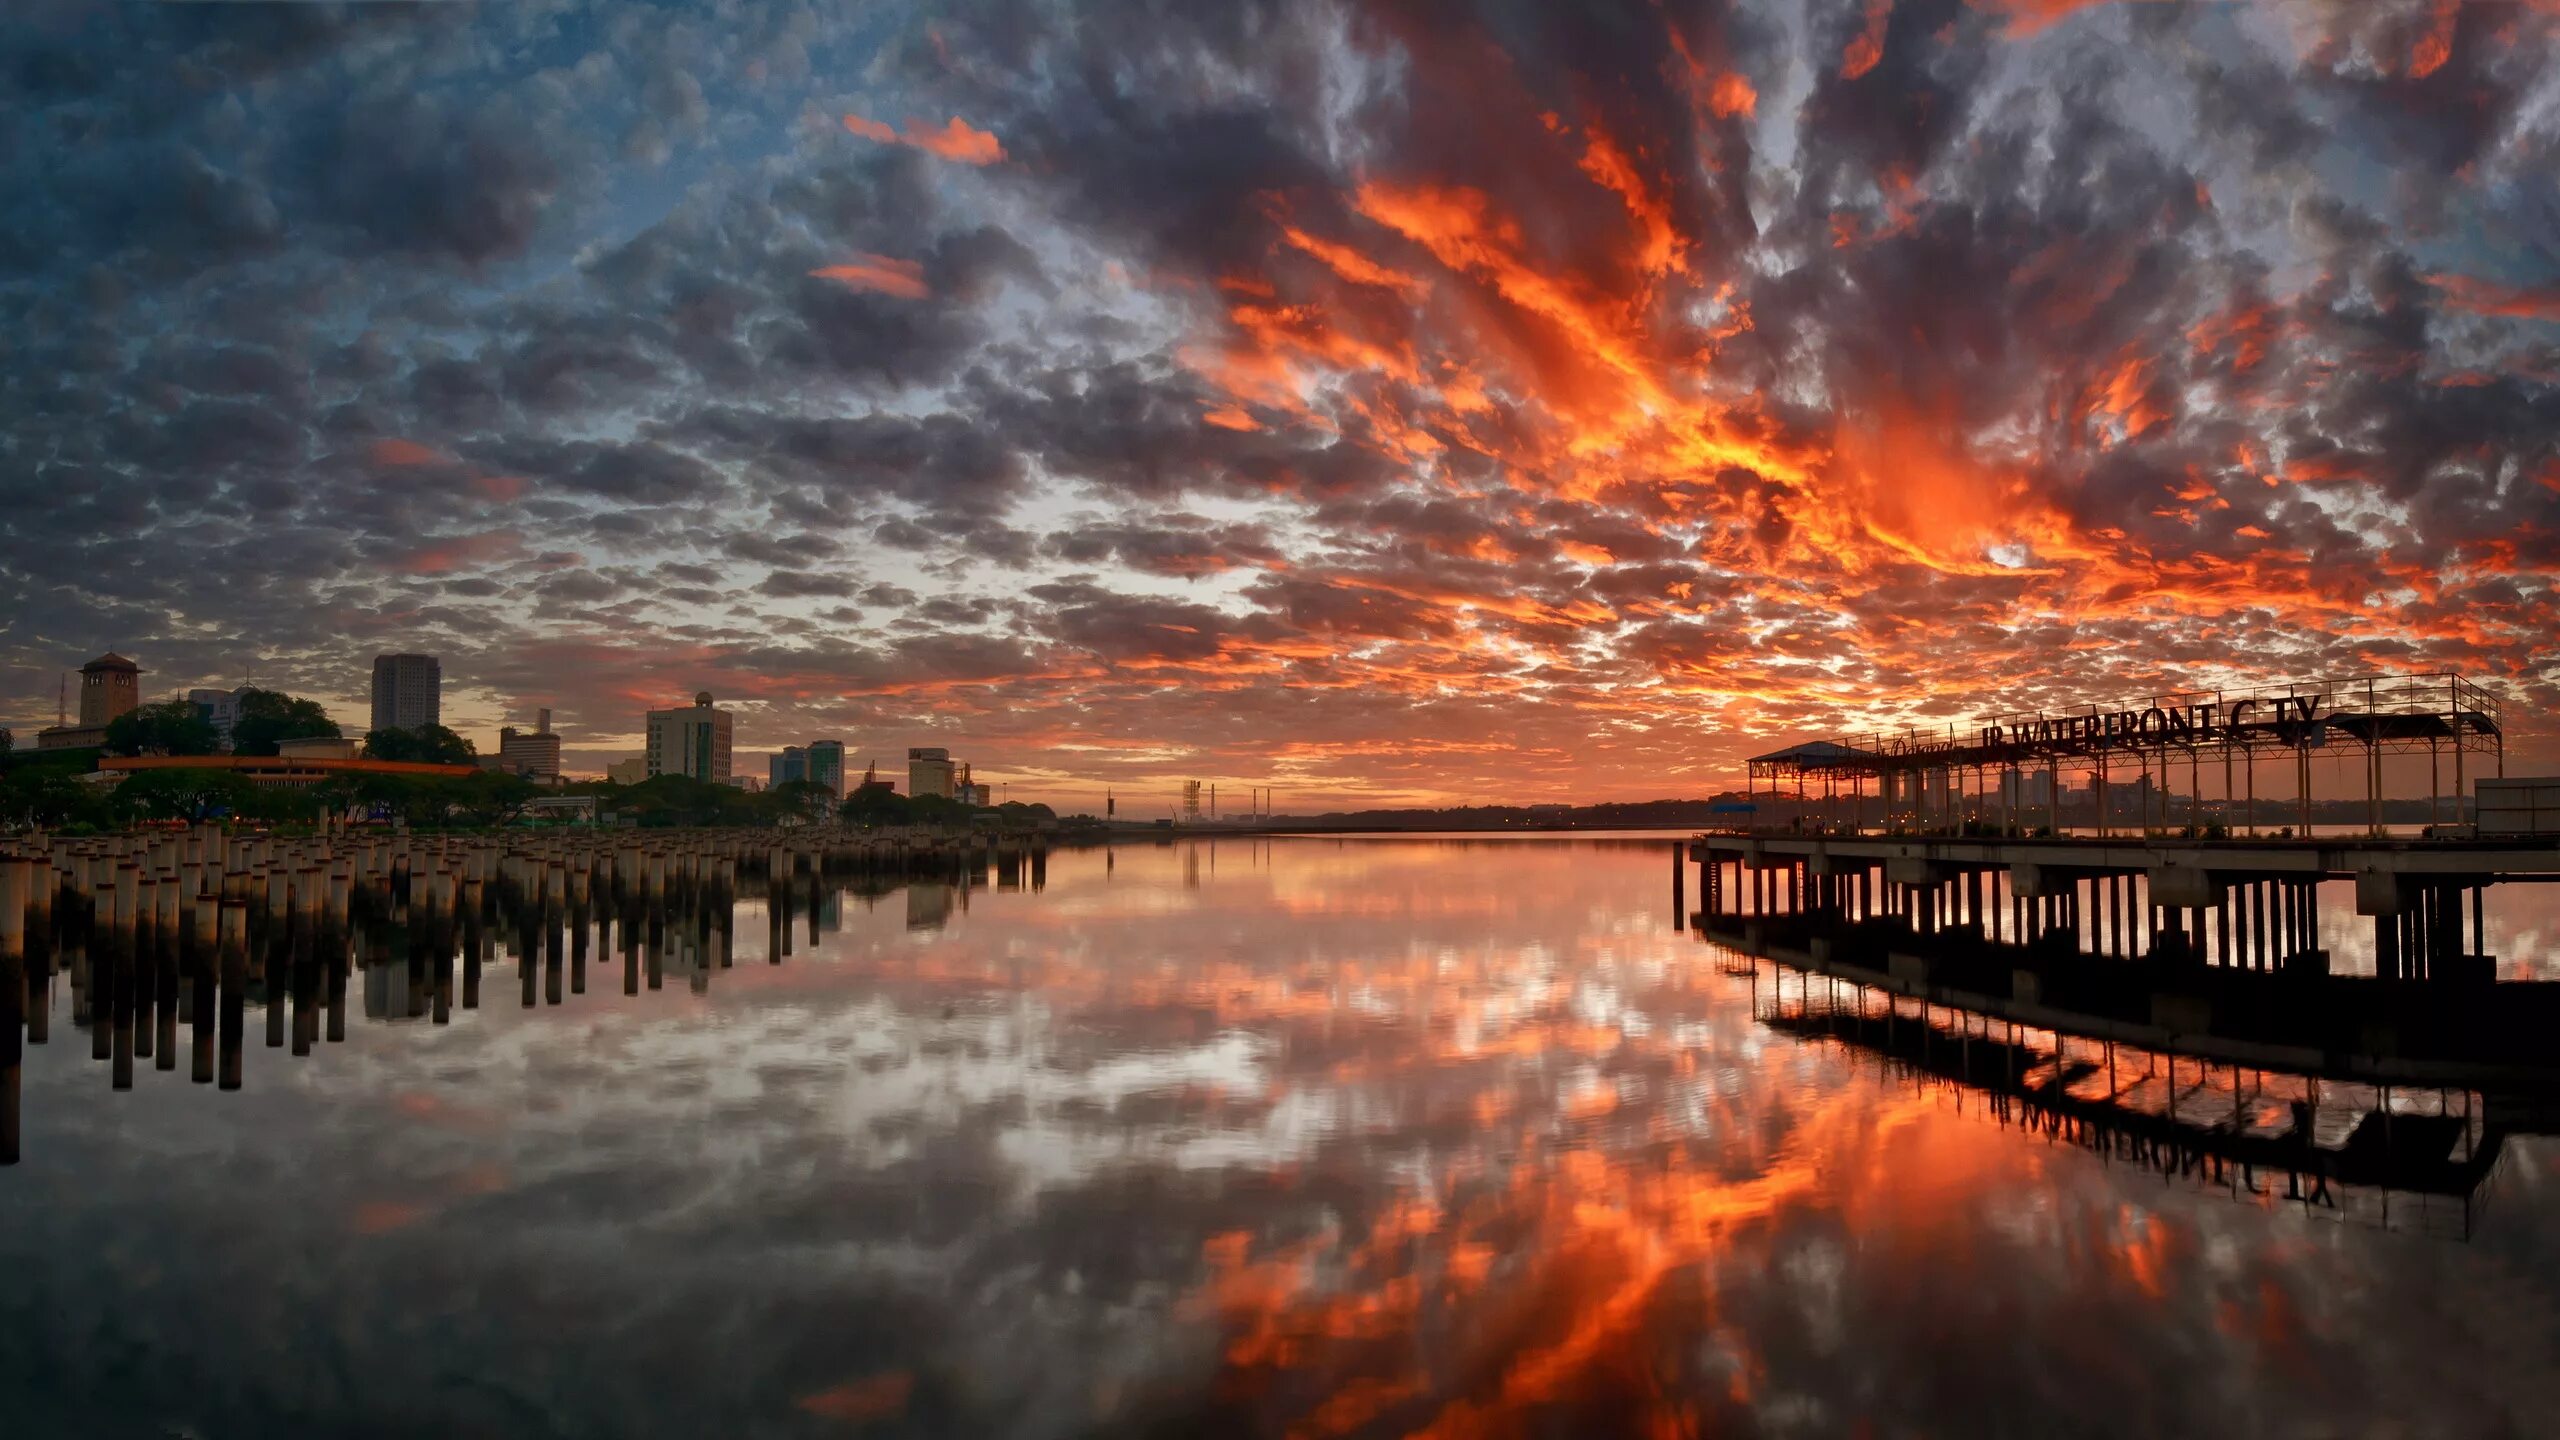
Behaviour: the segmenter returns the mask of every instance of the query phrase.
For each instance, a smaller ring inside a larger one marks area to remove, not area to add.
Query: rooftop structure
[[[2240,688],[2167,692],[2120,705],[1999,714],[1969,726],[1853,735],[1796,744],[1748,760],[1749,789],[1817,801],[1850,829],[1868,825],[1865,797],[1873,781],[1877,823],[1891,825],[1969,819],[2005,824],[2053,823],[2053,816],[2020,815],[2016,803],[2029,792],[2015,777],[2042,772],[2048,812],[2068,770],[2085,771],[2095,792],[2102,835],[2111,811],[2107,789],[2131,770],[2145,829],[2176,822],[2177,782],[2184,779],[2189,822],[2198,819],[2208,773],[2217,772],[2226,802],[2246,788],[2254,817],[2259,768],[2270,757],[2286,760],[2294,774],[2287,786],[2310,824],[2312,757],[2350,754],[2364,763],[2370,825],[2381,829],[2383,756],[2423,753],[2449,772],[2455,797],[2483,767],[2503,773],[2503,707],[2498,695],[2455,674],[2446,672],[2305,680]]]

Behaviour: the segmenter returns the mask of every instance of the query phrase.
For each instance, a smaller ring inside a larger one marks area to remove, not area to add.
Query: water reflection
[[[264,1056],[244,1094],[148,1080],[117,1095],[74,1045],[34,1046],[27,1066],[28,1163],[0,1179],[0,1322],[29,1341],[0,1353],[0,1389],[34,1432],[184,1428],[198,1433],[1011,1434],[2221,1433],[2253,1428],[2522,1434],[2551,1400],[2554,1249],[2544,1142],[2512,1140],[2468,1247],[2242,1205],[1914,1085],[1866,1051],[1768,1024],[1768,981],[1725,972],[1731,954],[1670,929],[1663,846],[1281,841],[1054,854],[1044,888],[736,901],[726,925],[616,923],[588,958],[626,975],[577,992],[575,945],[515,935],[456,936],[452,983],[386,932],[363,966],[428,993],[426,1023],[359,1024],[304,1063]],[[476,964],[515,999],[433,1024],[438,992],[468,1012]]]

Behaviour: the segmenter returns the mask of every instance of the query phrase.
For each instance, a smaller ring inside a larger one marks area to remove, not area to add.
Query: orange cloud
[[[2424,78],[2438,71],[2450,60],[2460,9],[2459,0],[2435,0],[2430,17],[2429,28],[2419,38],[2413,47],[2407,72],[2411,78]]]
[[[1736,72],[1726,72],[1715,79],[1709,94],[1709,104],[1712,112],[1722,119],[1737,115],[1751,116],[1756,113],[1757,93],[1748,78]]]
[[[938,126],[910,119],[902,132],[892,130],[888,124],[849,113],[841,118],[848,132],[875,142],[905,144],[950,161],[976,166],[990,165],[1007,158],[1001,144],[993,133],[975,128],[956,115]]]
[[[2494,317],[2551,321],[2560,319],[2560,287],[2535,287],[2517,286],[2460,274],[2436,273],[2425,277],[2454,307]]]
[[[376,464],[395,467],[417,466],[443,463],[446,458],[442,453],[422,444],[401,438],[385,438],[375,441],[370,450],[371,459]]]
[[[513,555],[522,548],[522,538],[516,530],[503,529],[474,534],[432,537],[396,557],[392,563],[395,570],[414,575],[437,575]]]
[[[1893,7],[1893,0],[1868,0],[1863,29],[1844,46],[1840,75],[1846,79],[1857,79],[1869,73],[1881,62],[1887,26]]]
[[[858,1423],[904,1413],[913,1389],[913,1374],[902,1370],[882,1373],[801,1397],[796,1404],[803,1412],[827,1420]]]
[[[818,268],[809,272],[812,276],[837,281],[856,289],[871,290],[910,299],[928,298],[930,292],[919,262],[863,253],[856,261]]]

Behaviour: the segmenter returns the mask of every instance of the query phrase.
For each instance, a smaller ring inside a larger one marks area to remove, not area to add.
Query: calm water
[[[347,1040],[298,1061],[251,1038],[245,1091],[225,1094],[143,1066],[134,1092],[114,1095],[57,993],[54,1039],[25,1064],[26,1163],[0,1176],[0,1403],[8,1435],[2051,1435],[2541,1435],[2560,1413],[2560,1145],[2517,1138],[2451,1238],[2408,1205],[2319,1207],[2179,1177],[2027,1130],[1961,1087],[1928,1084],[1866,1052],[1760,1023],[1773,982],[1672,926],[1664,845],[1370,839],[1201,842],[1053,856],[1043,893],[916,889],[832,906],[824,938],[769,966],[761,914],[742,906],[736,967],[625,997],[610,965],[562,1005],[519,1008],[510,960],[452,1025],[351,1020]],[[2550,934],[2547,895],[2500,901],[2510,947]],[[351,984],[350,1009],[405,1014],[404,997]]]

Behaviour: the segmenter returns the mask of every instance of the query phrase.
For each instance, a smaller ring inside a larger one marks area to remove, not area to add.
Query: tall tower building
[[[440,663],[435,656],[420,654],[380,654],[373,661],[371,692],[371,730],[401,729],[412,730],[440,723]]]
[[[691,707],[647,712],[647,755],[648,775],[679,774],[714,783],[729,783],[732,778],[732,715],[714,705],[711,693],[698,692]]]
[[[774,789],[788,783],[808,781],[808,753],[803,747],[787,747],[769,758],[768,767],[768,789]]]
[[[825,787],[831,795],[842,800],[844,793],[844,745],[835,739],[810,742],[806,749],[806,779]]]
[[[110,651],[81,667],[80,728],[103,727],[138,708],[140,667],[134,661]]]

